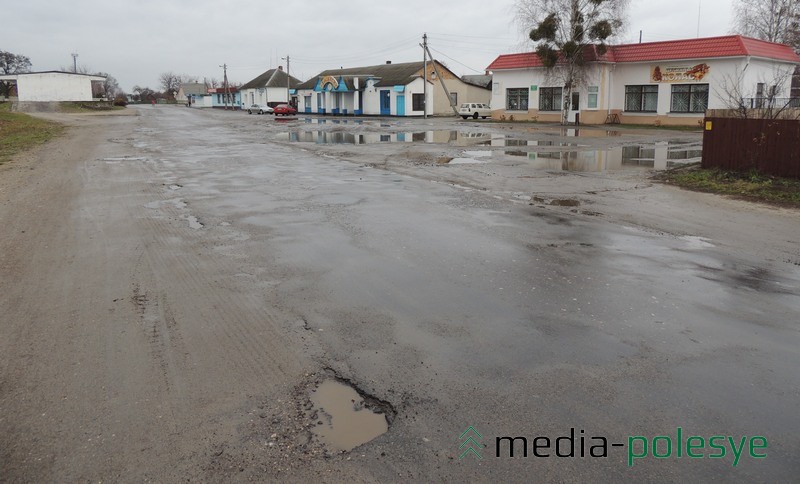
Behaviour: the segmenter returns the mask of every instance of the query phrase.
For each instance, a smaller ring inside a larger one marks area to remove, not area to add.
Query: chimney
[[[392,61],[391,60],[387,60],[386,63],[386,65],[391,65],[392,63]]]

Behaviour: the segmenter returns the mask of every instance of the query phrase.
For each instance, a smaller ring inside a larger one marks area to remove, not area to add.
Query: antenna
[[[78,54],[77,52],[73,52],[71,55],[73,58],[73,72],[76,73],[77,73],[77,60]]]
[[[701,10],[702,0],[698,0],[698,12],[697,31],[697,38],[701,37],[700,36],[700,28],[701,14]]]

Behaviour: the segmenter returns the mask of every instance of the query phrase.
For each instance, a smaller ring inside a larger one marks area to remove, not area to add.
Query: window
[[[671,111],[679,113],[703,113],[708,109],[709,93],[709,84],[688,84],[684,85],[672,85]]]
[[[562,103],[562,87],[552,87],[550,88],[539,88],[539,111],[561,111]]]
[[[507,96],[506,109],[510,111],[528,111],[528,88],[514,88],[512,89],[507,89]]]
[[[412,94],[412,110],[415,111],[424,111],[424,94]]]
[[[452,92],[451,94],[450,92],[451,100],[451,104],[454,106],[458,105],[458,93],[456,92]]]
[[[596,109],[598,106],[598,98],[599,86],[588,86],[588,100],[587,109]]]
[[[625,111],[630,112],[656,112],[658,100],[658,85],[630,85],[625,87]]]

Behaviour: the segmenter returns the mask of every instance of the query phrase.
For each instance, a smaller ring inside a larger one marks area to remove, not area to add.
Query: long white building
[[[602,55],[593,46],[584,50],[584,57],[588,62],[584,81],[574,89],[568,103],[570,123],[578,119],[583,123],[598,124],[606,122],[658,125],[697,125],[703,118],[707,109],[727,109],[743,103],[754,108],[764,107],[765,103],[789,103],[792,75],[800,59],[789,46],[735,35],[719,37],[609,46]],[[487,68],[493,75],[491,107],[494,119],[535,120],[549,122],[560,122],[565,87],[557,67],[553,70],[546,69],[535,52],[501,55]]]

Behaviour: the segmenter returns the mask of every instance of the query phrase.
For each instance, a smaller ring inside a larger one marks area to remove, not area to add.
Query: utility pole
[[[290,93],[291,89],[290,84],[291,84],[289,71],[290,67],[290,57],[288,54],[285,58],[281,58],[282,60],[286,60],[286,64],[287,86],[287,105],[291,105],[291,95]]]
[[[76,73],[77,73],[77,61],[78,53],[76,52],[74,52],[71,54],[73,58],[73,72]]]
[[[459,116],[459,112],[447,87],[444,81],[444,79],[439,72],[435,60],[430,52],[426,42],[427,38],[425,37],[425,43],[424,48],[428,55],[431,59],[434,71],[436,75],[439,79],[441,85],[447,97],[450,106],[456,116]]]
[[[425,32],[423,35],[423,42],[422,46],[423,50],[423,114],[423,118],[427,120],[427,35]]]
[[[224,99],[224,109],[227,110],[228,108],[228,101],[230,96],[230,92],[228,84],[227,71],[227,65],[225,62],[222,66],[218,66],[224,69],[223,85]]]

